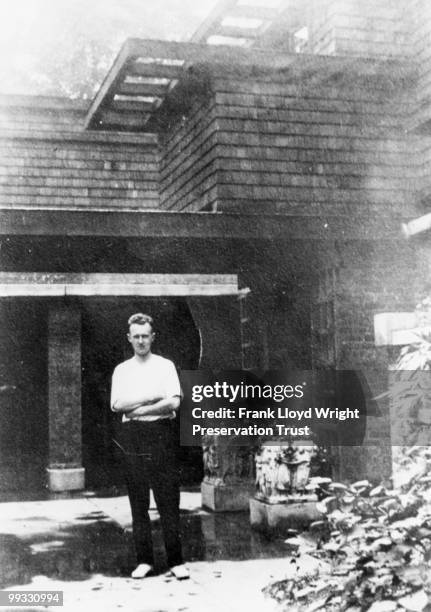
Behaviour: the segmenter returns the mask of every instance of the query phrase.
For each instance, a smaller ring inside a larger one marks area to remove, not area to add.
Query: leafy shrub
[[[310,486],[315,487],[323,498],[318,504],[323,519],[312,524],[308,532],[291,536],[285,541],[293,555],[287,578],[267,586],[265,592],[281,603],[284,609],[291,611],[361,611],[382,612],[396,610],[431,610],[431,492],[430,488],[431,476],[414,474],[398,489],[388,489],[381,485],[374,488],[368,481],[360,481],[350,485],[334,482],[326,478],[312,479]],[[431,465],[431,448],[417,447],[403,452],[399,460],[415,462],[419,455],[423,460],[428,470]]]

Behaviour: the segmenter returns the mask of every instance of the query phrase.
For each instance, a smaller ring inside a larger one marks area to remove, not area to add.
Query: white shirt
[[[148,401],[153,402],[181,395],[180,382],[173,362],[158,355],[150,354],[145,361],[138,360],[135,356],[119,364],[113,371],[111,391],[111,409],[117,400],[122,400],[131,404]],[[172,415],[147,415],[137,418],[141,421],[156,421],[160,419],[172,418]],[[122,422],[130,419],[123,413]]]

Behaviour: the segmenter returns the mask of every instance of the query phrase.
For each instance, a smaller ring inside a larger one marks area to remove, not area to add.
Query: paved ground
[[[251,531],[247,513],[213,514],[200,509],[200,493],[183,492],[181,500],[183,549],[191,574],[191,580],[179,582],[167,577],[158,514],[152,505],[152,511],[157,576],[138,581],[128,577],[134,564],[130,527],[130,515],[127,497],[102,497],[89,494],[78,498],[43,501],[0,503],[0,585],[6,589],[64,590],[64,610],[72,611],[124,610],[135,612],[270,612],[277,608],[261,594],[261,588],[273,580],[281,578],[292,569],[283,541],[270,541]],[[26,610],[40,610],[44,608],[31,607]],[[52,607],[53,612],[62,608]]]

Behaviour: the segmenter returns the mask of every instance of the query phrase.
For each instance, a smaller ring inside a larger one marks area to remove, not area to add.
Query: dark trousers
[[[148,423],[136,421],[121,424],[117,442],[122,449],[124,468],[133,521],[133,535],[138,563],[153,564],[153,549],[151,533],[151,522],[148,513],[151,487],[160,516],[169,568],[181,564],[182,556],[179,529],[179,508],[180,498],[179,481],[173,434],[170,421],[163,420]]]

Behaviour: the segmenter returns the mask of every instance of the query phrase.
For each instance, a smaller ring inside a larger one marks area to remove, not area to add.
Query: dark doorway
[[[172,360],[179,369],[193,369],[198,367],[200,350],[200,338],[185,299],[177,298],[94,298],[82,299],[82,404],[83,426],[83,463],[86,470],[86,486],[93,488],[102,488],[123,483],[116,447],[112,442],[113,427],[118,416],[112,413],[109,407],[111,378],[114,366],[133,355],[126,337],[128,319],[133,313],[140,312],[152,315],[155,321],[157,332],[153,348],[154,352]],[[200,448],[181,447],[179,456],[182,485],[198,484],[202,478],[202,458]]]
[[[46,301],[33,298],[7,298],[0,300],[0,490],[3,498],[11,493],[19,496],[32,491],[41,491],[45,485],[45,468],[47,464],[48,442],[47,377],[46,373],[47,353],[46,326]]]

